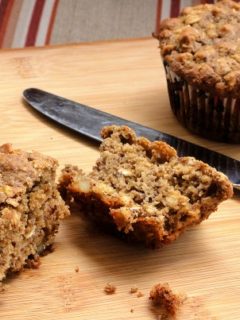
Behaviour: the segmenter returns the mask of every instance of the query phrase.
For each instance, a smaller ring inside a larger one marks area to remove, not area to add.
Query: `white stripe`
[[[12,45],[13,48],[24,47],[28,31],[28,30],[32,15],[34,6],[35,4],[35,0],[24,0],[22,5],[21,10],[16,27],[16,28],[13,40]]]
[[[35,44],[36,46],[40,46],[45,44],[46,37],[48,29],[49,23],[51,17],[52,11],[54,4],[54,0],[46,0],[44,6],[38,30]]]
[[[161,20],[165,19],[166,18],[170,17],[170,11],[171,1],[169,0],[165,1],[167,0],[163,0],[162,3],[162,7]]]

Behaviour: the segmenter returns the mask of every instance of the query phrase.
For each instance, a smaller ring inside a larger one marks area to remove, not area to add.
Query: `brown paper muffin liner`
[[[192,132],[210,139],[225,142],[236,143],[240,143],[240,98],[222,97],[217,96],[188,84],[184,79],[176,75],[167,64],[164,65],[167,79],[168,90],[171,107],[178,120],[188,129]]]

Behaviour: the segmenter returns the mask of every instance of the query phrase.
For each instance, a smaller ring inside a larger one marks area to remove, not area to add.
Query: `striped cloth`
[[[29,46],[40,46],[50,44],[51,35],[54,27],[55,18],[59,4],[59,0],[0,0],[0,47],[4,48],[9,47],[15,48]]]
[[[102,40],[109,39],[139,37],[148,35],[150,36],[154,28],[154,23],[170,16],[177,16],[182,8],[188,6],[200,3],[213,3],[215,0],[109,0],[0,0],[0,48],[16,48],[30,46],[42,46],[57,43],[66,43],[86,41],[92,41],[98,39]],[[105,27],[101,29],[96,26],[101,24]],[[154,16],[157,11],[157,20]],[[75,18],[75,23],[70,20]],[[91,31],[96,33],[91,36]],[[107,32],[112,28],[112,32]],[[75,28],[73,33],[71,29]],[[112,27],[114,22],[115,28]],[[139,19],[139,14],[142,14]]]

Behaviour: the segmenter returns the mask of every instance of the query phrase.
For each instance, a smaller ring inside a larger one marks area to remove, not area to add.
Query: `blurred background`
[[[29,46],[40,46],[52,44],[64,44],[71,43],[88,42],[100,40],[122,39],[150,37],[155,30],[157,21],[158,21],[170,16],[177,16],[183,7],[200,3],[212,3],[215,1],[207,0],[0,0],[0,48],[19,48]]]

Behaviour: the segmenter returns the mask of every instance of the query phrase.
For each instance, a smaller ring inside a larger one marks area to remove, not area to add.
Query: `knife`
[[[118,117],[93,108],[64,98],[35,88],[31,88],[24,90],[23,97],[27,103],[40,113],[60,124],[98,142],[101,142],[100,131],[102,127],[115,124],[116,125],[125,125],[130,127],[135,131],[137,135],[145,137],[152,141],[157,140],[161,140],[166,142],[177,150],[179,156],[192,156],[209,164],[225,174],[226,174],[236,189],[240,190],[240,161],[234,159],[219,153],[186,141],[179,138],[150,128]]]

